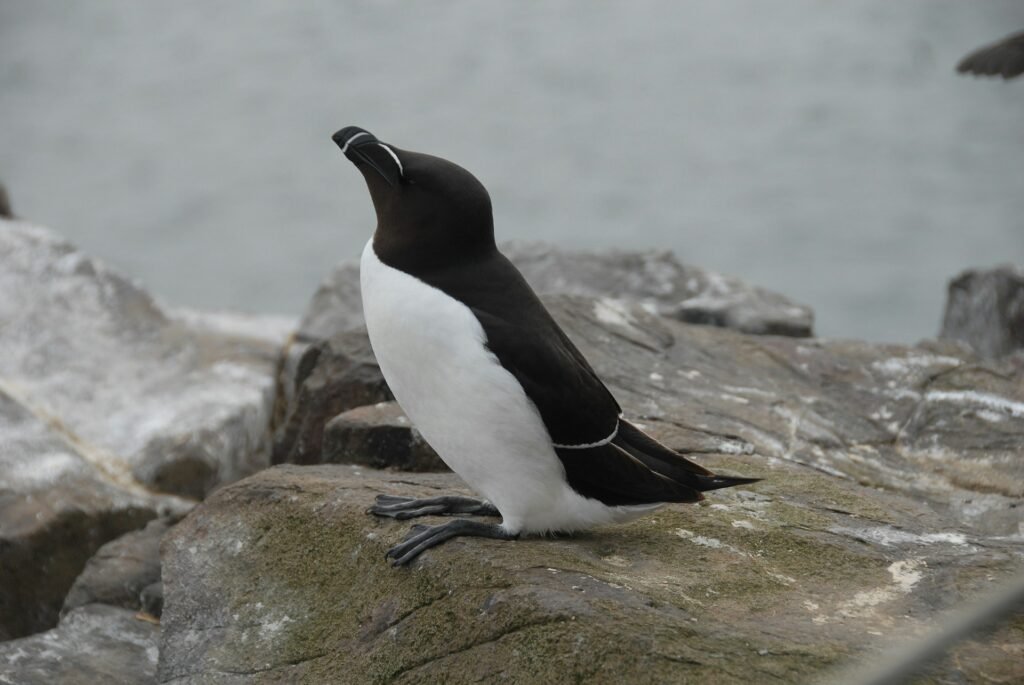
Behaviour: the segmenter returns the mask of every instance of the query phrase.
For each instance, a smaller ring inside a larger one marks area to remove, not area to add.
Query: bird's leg
[[[464,514],[486,516],[500,516],[498,510],[490,503],[465,496],[443,496],[419,499],[381,494],[377,496],[375,503],[366,512],[374,515],[399,519],[406,519],[428,515],[441,515]]]
[[[384,557],[393,559],[392,566],[404,566],[425,550],[458,536],[474,536],[505,540],[513,540],[518,538],[518,533],[508,533],[500,524],[487,524],[473,520],[460,518],[441,525],[433,526],[416,525],[402,542],[387,551]]]

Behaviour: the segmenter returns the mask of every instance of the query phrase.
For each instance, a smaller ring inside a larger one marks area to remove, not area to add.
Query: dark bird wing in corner
[[[455,271],[418,274],[419,278],[468,305],[481,324],[487,337],[487,345],[505,369],[514,375],[537,408],[564,466],[569,485],[581,495],[599,500],[610,506],[673,502],[693,502],[702,499],[700,492],[755,482],[760,479],[721,477],[690,461],[620,418],[621,408],[578,349],[557,324],[515,267],[499,252],[478,264],[462,265]]]
[[[957,66],[957,71],[961,73],[968,73],[987,76],[1001,76],[1005,79],[1014,78],[1024,73],[1024,32],[1007,37],[996,43],[984,47],[966,56]]]
[[[7,192],[3,184],[0,184],[0,217],[10,219],[15,217],[12,210]]]

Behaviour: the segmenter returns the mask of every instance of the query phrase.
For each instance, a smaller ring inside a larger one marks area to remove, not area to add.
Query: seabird
[[[508,540],[527,534],[570,532],[634,518],[669,502],[696,502],[703,492],[759,480],[717,475],[668,448],[623,418],[619,404],[514,266],[495,246],[491,201],[485,188],[470,172],[445,159],[401,149],[381,141],[363,128],[349,126],[335,133],[332,139],[364,176],[377,216],[377,228],[362,252],[360,267],[362,301],[371,345],[387,383],[408,417],[448,466],[485,500],[452,496],[421,499],[380,495],[368,513],[398,519],[445,514],[501,516],[500,525],[461,517],[437,526],[415,526],[406,539],[386,552],[396,566],[407,564],[424,550],[457,536],[476,536]]]

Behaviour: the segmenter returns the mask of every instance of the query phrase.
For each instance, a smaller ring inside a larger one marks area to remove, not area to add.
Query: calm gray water
[[[16,211],[58,231],[139,279],[167,302],[203,307],[297,315],[334,262],[356,256],[375,222],[362,180],[329,140],[341,125],[358,124],[401,147],[443,155],[474,171],[491,191],[500,238],[544,239],[568,246],[669,247],[685,261],[731,273],[813,305],[820,334],[908,342],[937,332],[947,279],[964,268],[1024,259],[1024,84],[955,76],[952,68],[964,52],[1024,27],[1024,2],[739,0],[672,2],[274,2],[53,2],[2,0],[0,12],[0,178],[9,186]]]

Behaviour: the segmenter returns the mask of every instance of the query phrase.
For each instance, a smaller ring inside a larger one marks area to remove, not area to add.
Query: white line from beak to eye
[[[394,160],[398,166],[400,174],[400,176],[404,176],[404,170],[400,161],[395,152],[386,145],[382,143],[378,142],[377,144],[381,147],[387,151]]]
[[[344,145],[341,150],[342,154],[346,153],[347,149],[352,142],[362,136],[370,135],[369,133],[364,131],[357,134],[348,139]]]

